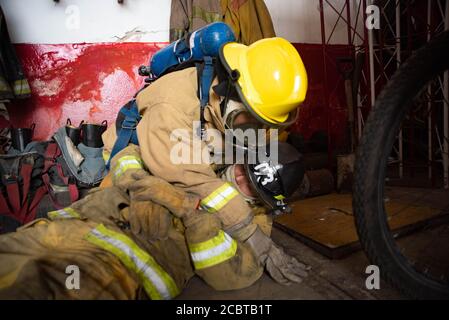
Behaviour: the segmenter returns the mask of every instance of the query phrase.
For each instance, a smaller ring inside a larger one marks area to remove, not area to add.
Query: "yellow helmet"
[[[220,59],[231,79],[235,84],[236,89],[242,101],[248,110],[260,121],[272,127],[287,125],[295,120],[297,108],[305,99],[307,88],[307,74],[302,59],[292,44],[283,38],[275,37],[260,40],[248,46],[234,42],[227,43],[220,49]]]

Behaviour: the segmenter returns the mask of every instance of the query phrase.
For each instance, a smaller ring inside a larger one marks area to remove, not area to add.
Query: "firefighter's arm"
[[[192,116],[180,112],[168,104],[160,104],[146,111],[137,128],[140,150],[143,161],[153,175],[161,178],[201,199],[200,207],[208,212],[216,214],[225,228],[241,227],[250,223],[252,219],[251,210],[244,199],[232,185],[218,178],[208,163],[199,161],[192,163],[197,160],[198,153],[207,152],[207,147],[204,142],[199,141],[200,150],[194,150],[194,142]]]
[[[177,188],[160,178],[149,175],[130,186],[130,190],[135,193],[135,198],[139,200],[143,199],[147,200],[151,199],[154,203],[166,208],[174,215],[182,220],[186,228],[185,235],[189,250],[192,263],[194,265],[196,274],[212,287],[217,290],[234,290],[243,288],[251,285],[260,277],[263,271],[263,265],[260,264],[251,247],[235,238],[224,230],[217,215],[196,209],[199,199]]]
[[[222,228],[222,224],[217,215],[195,209],[196,205],[193,197],[168,183],[162,179],[148,175],[129,188],[135,192],[137,198],[150,199],[157,204],[167,209],[182,220],[186,228],[185,235],[195,271],[207,283],[217,290],[230,290],[239,289],[250,285],[259,278],[264,267],[274,280],[279,283],[288,285],[294,282],[300,282],[307,274],[309,268],[295,258],[285,253],[283,249],[275,244],[271,239],[252,223],[231,234]],[[245,230],[243,239],[238,237],[243,235],[241,230]]]
[[[143,162],[140,155],[139,147],[135,145],[131,144],[119,152],[111,159],[111,163],[109,175],[111,178],[113,185],[127,191],[129,186],[137,180],[131,175],[138,173],[142,175],[146,175],[146,170]]]

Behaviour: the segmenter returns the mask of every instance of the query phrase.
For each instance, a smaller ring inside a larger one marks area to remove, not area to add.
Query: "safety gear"
[[[197,70],[197,92],[196,94],[200,101],[200,126],[196,134],[202,139],[205,138],[205,123],[204,112],[209,102],[209,92],[215,75],[214,68],[214,61],[218,56],[220,47],[225,43],[236,40],[231,28],[222,22],[215,22],[204,27],[190,34],[184,39],[179,39],[168,46],[158,51],[151,59],[149,68],[144,66],[139,69],[139,74],[149,76],[146,82],[151,83],[166,74],[175,71],[195,66]],[[133,99],[120,109],[116,123],[118,136],[111,151],[111,158],[130,143],[138,145],[139,141],[136,132],[136,127],[141,118],[137,104],[136,99]],[[110,168],[110,163],[107,161],[106,167]]]
[[[162,77],[140,92],[136,98],[142,118],[137,127],[141,158],[151,174],[179,187],[184,191],[196,195],[200,200],[208,197],[224,185],[223,180],[218,177],[214,167],[211,163],[202,161],[198,163],[175,162],[173,156],[177,156],[176,151],[181,147],[192,155],[194,154],[192,147],[185,144],[183,139],[196,137],[196,133],[193,123],[198,120],[197,73],[196,68],[190,68],[176,72],[170,73]],[[227,228],[244,220],[251,214],[251,210],[237,191],[237,196],[224,198],[220,203],[221,208],[215,212],[223,224],[223,228]],[[204,112],[207,129],[214,129],[224,132],[221,114],[219,97],[211,91],[210,100]],[[217,144],[217,139],[201,141],[201,149],[218,154],[222,152],[222,143]],[[116,138],[114,126],[110,126],[103,136],[106,150],[111,150]]]
[[[194,4],[191,0],[177,0],[175,1],[171,1],[170,18],[170,36],[169,38],[170,42],[180,39],[187,33],[198,29],[212,22],[224,20],[220,8],[220,1],[196,0]]]
[[[274,155],[270,160],[270,153],[271,148],[269,147],[262,149],[258,149],[258,152],[266,151],[263,158],[259,153],[255,157],[246,156],[245,169],[254,189],[258,194],[259,198],[271,209],[271,213],[275,215],[291,212],[291,208],[283,201],[292,195],[301,185],[305,172],[302,155],[292,146],[286,143],[278,142],[277,155],[277,163],[273,159]],[[255,159],[257,163],[250,163]]]
[[[152,299],[170,299],[186,286],[187,282],[194,274],[193,265],[197,267],[195,273],[216,290],[236,290],[252,285],[263,274],[263,269],[248,246],[226,235],[217,216],[206,213],[197,214],[185,219],[185,230],[171,225],[167,239],[151,241],[142,234],[136,235],[129,230],[127,220],[130,202],[128,194],[116,186],[105,189],[93,189],[87,196],[69,207],[50,214],[54,221],[40,220],[15,232],[0,237],[0,298],[73,299],[133,299],[145,297],[144,292]],[[79,290],[66,290],[68,265],[77,265],[81,273],[81,284]],[[89,269],[89,277],[82,277],[84,271]]]
[[[230,78],[242,101],[250,113],[259,121],[272,127],[277,127],[289,125],[295,121],[298,106],[305,100],[307,88],[307,74],[303,63],[299,54],[293,45],[285,39],[277,37],[276,38],[262,39],[248,46],[233,42],[222,45],[220,52],[220,60],[224,66]]]
[[[107,120],[104,120],[101,124],[91,123],[84,123],[81,125],[82,135],[82,140],[83,144],[89,147],[97,148],[101,148],[103,147],[103,143],[101,137],[103,133],[107,128]]]
[[[140,172],[145,175],[147,174],[144,166],[143,162],[140,157],[139,147],[133,144],[130,144],[116,155],[115,157],[111,159],[111,169],[109,174],[111,175],[113,185],[118,187],[125,191],[128,191],[128,187],[134,183],[135,179],[132,175],[133,173]]]
[[[209,102],[209,93],[212,82],[215,76],[214,69],[214,59],[218,57],[219,51],[223,44],[230,42],[235,41],[235,37],[231,28],[223,22],[215,22],[197,30],[190,34],[187,34],[185,38],[177,40],[168,46],[158,51],[152,58],[147,72],[149,76],[147,82],[151,82],[169,72],[183,69],[190,66],[196,66],[198,73],[198,97],[200,100],[200,119],[201,125],[197,134],[201,139],[205,138],[205,126],[204,111],[206,106]]]
[[[153,257],[139,247],[133,240],[122,233],[111,230],[100,224],[90,231],[85,237],[86,240],[112,254],[118,258],[126,266],[128,270],[136,274],[140,282],[149,296],[154,300],[165,300],[172,299],[178,295],[180,291],[172,277],[157,263]]]
[[[255,129],[267,129],[270,127],[266,125],[257,121],[257,119],[253,118],[249,112],[248,112],[243,103],[232,100],[229,100],[226,107],[224,116],[223,117],[223,121],[225,125],[225,128],[230,129],[242,129],[244,130],[248,128]],[[237,123],[238,117],[243,114],[248,116],[244,118],[251,121],[242,123]]]
[[[15,232],[0,236],[0,295],[0,299],[103,299],[137,299],[139,284],[135,277],[120,261],[116,256],[85,240],[82,238],[96,225],[77,219],[58,220],[53,222],[41,219],[34,221]],[[80,280],[78,290],[68,290],[66,283],[68,275],[66,271],[74,274],[76,270],[80,270]],[[89,270],[89,277],[83,277],[83,270]]]
[[[174,42],[160,50],[152,56],[149,68],[152,76],[156,78],[163,75],[172,68],[189,61],[202,61],[206,56],[213,57],[218,57],[220,47],[225,43],[235,41],[235,37],[231,28],[226,24],[222,22],[216,22],[205,26],[189,34],[184,38]]]
[[[221,224],[216,215],[212,215],[208,213],[198,213],[188,217],[184,222],[186,229],[185,234],[193,264],[195,268],[195,273],[201,277],[204,281],[216,290],[233,290],[250,286],[263,275],[263,268],[255,257],[251,248],[244,243],[238,242],[225,231],[221,230]]]
[[[105,162],[108,169],[111,167],[111,161],[114,156],[130,144],[139,145],[138,136],[137,138],[136,128],[141,118],[135,99],[133,99],[130,101],[121,108],[117,116],[116,122],[117,132],[118,134],[113,146],[110,150],[109,159]]]
[[[140,172],[133,174],[138,180],[130,189],[136,199],[150,200],[167,208],[176,216],[182,218],[186,229],[185,234],[195,271],[204,281],[217,290],[229,290],[243,288],[253,284],[261,275],[264,269],[259,266],[252,252],[247,246],[239,242],[222,229],[220,221],[217,216],[197,210],[198,200],[161,179],[149,175],[145,177]],[[221,189],[222,193],[216,193],[212,199],[205,200],[219,205],[222,196],[227,194],[226,189],[230,186],[224,183],[225,187]],[[223,278],[224,273],[227,277]]]
[[[229,100],[226,106],[224,115],[223,116],[223,121],[226,129],[234,129],[234,122],[237,115],[243,112],[246,112],[246,108],[244,107],[243,103],[237,101],[231,100]]]
[[[67,135],[75,146],[76,146],[80,143],[81,133],[81,126],[84,122],[84,119],[77,127],[73,125],[69,117],[66,122],[65,128],[66,130]]]
[[[133,195],[131,192],[130,197],[130,204],[128,218],[131,230],[136,235],[140,235],[151,241],[166,239],[172,223],[172,217],[169,211],[165,208],[151,201],[141,201],[133,200]]]
[[[16,232],[0,236],[0,298],[5,299],[33,298],[38,299],[132,299],[149,297],[153,299],[164,299],[174,297],[193,275],[187,246],[184,237],[171,228],[167,239],[151,242],[142,237],[136,236],[127,230],[124,218],[128,209],[129,201],[127,194],[116,187],[105,189],[93,189],[86,197],[67,208],[53,212],[49,216],[53,221],[39,220],[21,228]],[[81,278],[78,290],[68,290],[67,273],[73,265],[78,266]],[[90,276],[83,277],[87,269]]]
[[[80,142],[76,147],[81,155],[83,159],[81,163],[78,162],[76,158],[72,157],[73,153],[70,149],[75,147],[68,135],[65,127],[61,127],[54,135],[53,138],[56,142],[65,161],[69,175],[76,181],[79,186],[85,186],[90,187],[97,186],[107,174],[102,154],[102,147],[90,147]],[[97,138],[101,140],[101,136],[99,134]]]
[[[184,218],[190,215],[194,214],[194,212],[198,207],[199,199],[180,190],[162,179],[153,176],[149,174],[145,175],[139,172],[138,174],[133,174],[133,178],[135,178],[135,182],[128,187],[132,195],[132,199],[138,201],[152,201],[166,208],[178,218]]]
[[[235,144],[241,147],[248,147],[253,148],[266,145],[269,140],[269,126],[259,121],[249,112],[247,110],[243,103],[232,100],[228,100],[223,118],[223,121],[226,129],[230,129],[233,131],[230,131],[236,140]],[[263,130],[262,135],[259,130]]]
[[[142,161],[139,154],[139,147],[134,145],[130,145],[115,156],[112,162],[112,168],[111,172],[113,185],[118,187],[125,192],[129,192],[130,196],[130,203],[128,212],[126,219],[129,223],[132,232],[136,235],[142,236],[152,241],[166,238],[172,223],[172,217],[167,209],[150,201],[142,201],[135,199],[135,194],[128,189],[138,180],[149,175],[147,171],[144,169]]]
[[[299,283],[303,281],[301,280],[308,275],[307,271],[311,268],[298,261],[293,257],[289,256],[258,228],[257,228],[255,232],[249,237],[245,243],[251,248],[261,265],[264,266],[267,271],[274,280],[279,283],[287,286],[293,282]]]
[[[275,33],[272,20],[268,9],[264,1],[258,0],[251,0],[239,1],[237,2],[233,0],[221,0],[220,2],[222,10],[224,22],[231,26],[235,33],[237,40],[237,42],[245,44],[250,44],[260,39],[274,37]]]

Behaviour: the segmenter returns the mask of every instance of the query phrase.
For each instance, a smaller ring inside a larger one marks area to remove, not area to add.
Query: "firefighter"
[[[261,243],[266,242],[269,248],[272,244],[270,239],[261,240],[264,234],[254,222],[253,212],[247,203],[234,186],[222,180],[217,174],[217,165],[209,162],[193,163],[173,160],[173,156],[180,143],[189,149],[191,154],[195,153],[193,142],[200,128],[217,130],[225,135],[225,129],[230,129],[236,132],[240,129],[272,129],[285,128],[296,120],[298,108],[305,98],[307,87],[307,77],[303,62],[293,45],[281,38],[271,38],[260,40],[248,46],[234,42],[225,43],[220,49],[219,56],[215,66],[216,75],[209,92],[209,102],[202,111],[198,94],[198,68],[188,68],[165,75],[140,92],[136,98],[137,107],[142,118],[136,127],[142,163],[153,174],[149,177],[136,178],[133,190],[144,195],[147,187],[145,179],[152,180],[153,176],[164,180],[201,200],[198,207],[218,218],[221,229],[233,239],[242,243],[256,239]],[[223,142],[216,139],[203,139],[201,143],[201,150],[206,150],[215,155],[223,151]],[[115,126],[111,126],[103,136],[106,151],[111,151],[117,138]],[[262,264],[274,279],[282,283],[290,283],[283,277],[277,277],[279,271],[271,265],[268,269],[262,258]],[[276,262],[283,260],[280,255]],[[236,140],[243,138],[236,135]]]
[[[235,240],[222,230],[218,217],[197,209],[200,198],[184,192],[161,179],[149,175],[140,159],[138,147],[130,145],[117,155],[113,163],[113,187],[94,189],[83,199],[64,209],[50,212],[48,216],[52,221],[41,219],[33,222],[12,233],[0,236],[0,298],[79,299],[134,299],[138,298],[169,299],[179,294],[194,273],[203,278],[209,285],[218,290],[227,290],[247,287],[260,277],[265,266],[279,283],[298,282],[306,275],[306,267],[295,259],[288,256],[264,234],[257,231],[245,242]],[[274,206],[269,197],[278,198],[280,193],[289,196],[294,184],[299,185],[298,179],[292,179],[290,172],[300,172],[293,178],[298,178],[303,169],[300,157],[294,154],[283,157],[282,147],[280,163],[273,167],[274,179],[268,184],[263,184],[267,193],[254,184],[249,188]],[[246,181],[231,179],[242,186],[253,182],[248,176],[256,174],[247,166]],[[75,270],[76,274],[68,275]]]

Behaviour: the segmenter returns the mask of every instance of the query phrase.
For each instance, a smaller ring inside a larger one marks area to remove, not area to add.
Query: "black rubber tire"
[[[362,247],[372,264],[379,266],[382,277],[408,297],[419,299],[449,299],[449,287],[439,282],[435,281],[416,271],[399,250],[396,244],[387,222],[384,204],[384,188],[387,160],[403,120],[415,97],[426,84],[449,67],[449,31],[441,34],[422,48],[416,51],[399,69],[391,79],[378,97],[374,108],[369,115],[356,156],[353,193],[353,206],[357,230]]]

